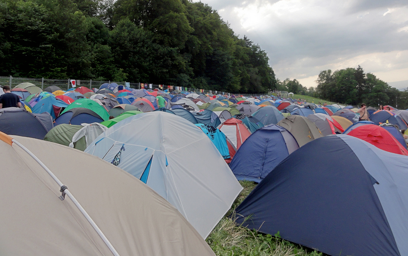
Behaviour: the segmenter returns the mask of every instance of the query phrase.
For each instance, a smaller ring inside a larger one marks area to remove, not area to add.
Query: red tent
[[[242,121],[234,118],[233,118],[226,120],[219,128],[226,136],[232,143],[236,148],[238,150],[242,144],[251,134],[247,127],[244,125]]]
[[[70,104],[74,102],[75,100],[68,96],[64,95],[58,95],[60,96],[56,96],[56,98],[61,100],[68,104]]]
[[[79,87],[75,89],[75,91],[80,93],[84,95],[85,93],[89,92],[93,92],[92,90],[86,87],[82,87],[84,86],[80,87]]]
[[[292,104],[289,102],[281,102],[281,104],[276,108],[280,111],[283,110],[285,108],[290,105]]]
[[[236,103],[238,104],[240,104],[247,101],[243,100],[238,102]]]
[[[364,125],[356,128],[349,132],[348,135],[356,137],[361,139],[381,149],[389,152],[408,156],[408,151],[396,140],[394,136],[389,133],[388,131],[381,127],[376,125],[368,124],[370,125]]]
[[[333,113],[330,109],[326,107],[322,107],[331,117],[333,114]]]

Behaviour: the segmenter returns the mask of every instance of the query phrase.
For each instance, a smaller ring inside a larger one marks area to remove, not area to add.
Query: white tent
[[[140,179],[177,208],[205,239],[218,222],[229,209],[242,188],[219,152],[209,138],[196,126],[182,117],[163,112],[151,112],[130,117],[120,122],[99,136],[85,151],[114,164]]]
[[[13,136],[14,139],[0,132],[0,160],[2,164],[0,184],[0,255],[24,256],[29,255],[57,255],[61,256],[76,255],[80,256],[95,255],[132,255],[136,256],[157,255],[214,255],[209,246],[179,212],[150,188],[132,176],[116,167],[86,153],[54,143],[30,138]]]
[[[187,105],[192,107],[193,109],[194,107],[194,111],[200,111],[200,110],[196,104],[191,100],[187,98],[182,98],[177,101],[173,103],[172,101],[171,104],[172,105]]]
[[[108,129],[107,127],[98,123],[84,124],[86,123],[80,125],[84,126],[73,135],[71,143],[70,142],[69,147],[73,148],[74,147],[74,143],[78,141],[82,138],[85,137],[86,146],[88,146],[102,133]]]

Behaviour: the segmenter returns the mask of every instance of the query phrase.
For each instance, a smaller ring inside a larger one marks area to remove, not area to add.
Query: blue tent
[[[225,134],[218,129],[211,126],[206,125],[202,124],[197,124],[195,125],[201,128],[201,129],[214,144],[215,146],[223,157],[224,159],[228,159],[231,157],[229,151]]]
[[[247,180],[259,182],[263,179],[284,159],[290,154],[299,148],[299,146],[296,140],[291,133],[282,127],[273,124],[264,127],[258,130],[248,137],[239,149],[230,164],[230,168],[236,176],[238,180]]]
[[[314,109],[315,113],[320,113],[324,114],[329,115],[323,108],[316,108]]]
[[[205,110],[200,112],[196,112],[192,113],[198,122],[199,123],[210,125],[215,128],[217,128],[221,123],[221,122],[218,116],[213,111],[205,109]]]
[[[186,97],[184,96],[186,95],[175,95],[171,100],[171,102],[176,102],[181,99]]]
[[[131,104],[133,101],[132,102],[128,99],[124,97],[119,97],[115,99],[117,100],[119,104]]]
[[[339,109],[340,111],[340,109],[336,107],[331,105],[329,105],[325,106],[333,112],[331,113],[334,113],[338,111]]]
[[[38,114],[46,112],[50,114],[54,120],[62,111],[64,107],[65,108],[69,105],[63,101],[58,99],[53,96],[50,96],[46,98],[41,100],[32,108],[32,112],[34,113],[38,113]]]
[[[55,121],[55,125],[66,124],[80,125],[83,123],[93,123],[95,122],[100,123],[104,121],[100,116],[93,111],[89,109],[85,108],[73,108],[58,117]]]
[[[34,138],[39,139],[43,139],[49,130],[47,128],[35,114],[30,113],[25,110],[18,108],[8,108],[0,109],[0,131],[9,135],[15,135]]]
[[[245,117],[242,121],[248,129],[249,129],[251,133],[253,133],[257,130],[265,126],[259,120],[252,116],[248,116],[250,117]]]
[[[76,92],[72,91],[74,92],[70,92],[63,94],[73,99],[73,100],[82,99],[80,98],[85,98],[81,93],[77,92]]]
[[[387,121],[391,124],[399,126],[398,121],[390,112],[386,111],[378,111],[370,116],[370,120],[376,124],[378,125],[381,123],[387,123]]]
[[[298,115],[306,117],[312,114],[314,114],[313,110],[312,110],[309,108],[298,108],[294,109],[291,113],[291,115]]]
[[[301,108],[297,105],[294,104],[290,105],[285,108],[280,112],[284,113],[289,113],[293,111],[298,108]]]
[[[182,108],[173,108],[171,111],[176,115],[182,117],[187,120],[195,124],[199,123],[193,114],[187,110],[183,108],[179,105],[175,105],[172,107],[179,106]]]
[[[284,118],[282,114],[276,107],[270,106],[266,106],[259,109],[259,110],[252,114],[252,116],[258,119],[263,125],[276,124],[281,120]]]
[[[408,185],[408,157],[384,151],[362,140],[346,135],[333,135],[314,140],[291,154],[272,171],[252,192],[236,210],[238,223],[261,232],[274,235],[278,232],[282,238],[330,255],[408,255]]]
[[[359,119],[357,115],[352,111],[348,109],[344,109],[340,110],[336,111],[338,112],[333,112],[334,114],[332,115],[335,115],[343,117],[349,120],[353,123],[355,123],[359,121]]]

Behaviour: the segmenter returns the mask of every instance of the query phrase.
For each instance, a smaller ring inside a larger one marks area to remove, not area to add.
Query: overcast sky
[[[288,78],[298,80],[306,87],[316,86],[317,75],[322,71],[329,69],[333,71],[349,67],[356,67],[360,65],[366,73],[373,73],[380,79],[397,88],[408,88],[408,0],[251,0],[247,1],[233,0],[200,0],[216,10],[240,38],[245,35],[267,52],[270,64],[280,80]]]

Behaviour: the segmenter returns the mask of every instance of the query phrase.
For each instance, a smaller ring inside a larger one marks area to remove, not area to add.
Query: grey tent
[[[245,102],[242,103],[236,107],[240,112],[246,116],[250,116],[255,113],[255,112],[259,110],[259,107],[255,105]]]
[[[121,170],[110,163],[74,149],[45,141],[16,136],[12,138],[0,132],[0,160],[2,164],[0,184],[0,247],[1,255],[21,256],[26,255],[80,255],[123,255],[143,256],[150,255],[215,255],[199,234],[173,206],[147,186],[131,175]]]
[[[54,85],[50,86],[48,86],[48,87],[44,89],[44,91],[52,93],[59,90],[63,90],[59,87]]]
[[[323,137],[323,135],[319,129],[318,129],[314,123],[305,117],[298,115],[289,116],[281,120],[278,125],[287,129],[296,139],[300,147],[301,147],[311,141],[318,138]]]

